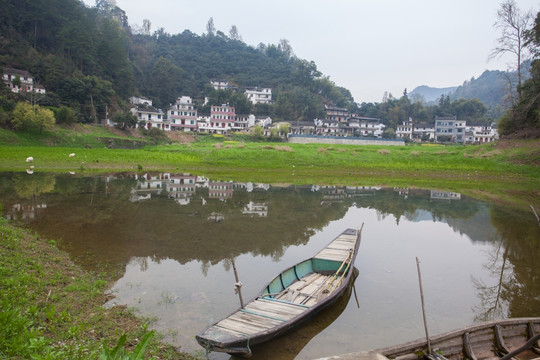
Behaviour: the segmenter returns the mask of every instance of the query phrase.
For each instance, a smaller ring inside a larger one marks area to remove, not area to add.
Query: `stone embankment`
[[[292,134],[288,136],[288,143],[298,143],[303,144],[314,143],[327,144],[360,145],[373,145],[396,146],[401,146],[405,145],[404,140],[400,139],[382,139],[376,138],[354,137],[323,136],[311,135],[294,135]]]

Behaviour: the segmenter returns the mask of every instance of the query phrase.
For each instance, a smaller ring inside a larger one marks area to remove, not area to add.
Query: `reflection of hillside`
[[[171,258],[183,263],[193,260],[214,264],[226,258],[244,253],[268,255],[279,258],[288,246],[306,243],[315,229],[320,229],[331,220],[342,217],[347,209],[344,205],[320,207],[321,194],[311,192],[309,188],[289,189],[271,189],[267,192],[236,190],[230,194],[228,185],[222,184],[215,185],[225,189],[229,197],[224,202],[222,198],[212,199],[209,195],[210,188],[198,188],[194,200],[186,206],[180,206],[164,192],[153,192],[151,197],[141,202],[131,202],[134,179],[117,180],[106,183],[101,179],[94,181],[77,179],[76,191],[70,191],[66,194],[41,195],[41,200],[46,199],[49,209],[30,225],[45,237],[62,240],[64,248],[83,264],[106,264],[122,269],[132,257],[150,257],[156,260]],[[266,216],[245,216],[245,206],[249,204],[266,204],[270,210]],[[222,216],[221,221],[215,221],[216,213]]]

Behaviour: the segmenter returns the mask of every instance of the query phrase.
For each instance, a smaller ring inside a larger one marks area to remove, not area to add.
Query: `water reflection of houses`
[[[253,216],[266,217],[268,214],[268,207],[266,203],[255,203],[251,201],[246,205],[245,205],[242,211],[242,214],[251,216],[252,218]]]
[[[46,204],[29,205],[23,204],[18,203],[13,205],[6,215],[7,220],[34,220],[38,211],[48,208]]]
[[[341,187],[329,186],[322,186],[320,189],[321,193],[323,194],[321,204],[326,204],[334,202],[339,202],[343,201],[346,197],[345,189]]]
[[[181,205],[188,205],[191,200],[195,196],[197,183],[197,176],[188,174],[172,174],[166,188],[169,198],[175,199],[176,202]]]
[[[153,193],[157,195],[161,194],[162,190],[167,190],[166,187],[170,177],[170,173],[155,174],[157,175],[146,174],[136,177],[137,179],[136,187],[130,191],[130,201],[135,202],[140,201],[147,200],[151,198]]]
[[[316,188],[312,187],[312,191],[321,191],[323,195],[323,200],[322,198],[321,204],[326,204],[334,202],[338,202],[342,201],[346,199],[374,194],[377,191],[381,189],[380,187],[362,186],[346,186],[342,187],[328,186],[323,186]]]
[[[218,223],[219,222],[223,221],[225,218],[224,214],[212,212],[207,218],[209,221],[213,221]]]
[[[223,200],[232,198],[233,192],[233,187],[234,185],[232,181],[210,181],[208,189],[209,189],[209,198],[218,199]]]
[[[208,188],[210,180],[206,177],[202,176],[196,176],[196,187],[201,188]]]
[[[431,190],[430,193],[430,198],[433,199],[453,200],[457,200],[461,199],[461,194],[459,193],[445,191],[437,190]]]
[[[434,199],[455,200],[461,199],[461,194],[453,192],[438,190],[429,190],[421,189],[403,188],[396,187],[392,189],[406,199],[410,196],[423,196],[427,197],[429,195],[430,199]]]

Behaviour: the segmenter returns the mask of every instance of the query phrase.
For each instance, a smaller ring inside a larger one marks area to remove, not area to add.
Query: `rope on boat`
[[[252,352],[250,348],[249,341],[250,343],[250,339],[248,335],[246,334],[240,334],[246,337],[247,341],[247,342],[246,346],[248,350],[248,354],[251,354]]]
[[[205,350],[205,356],[208,360],[208,355],[212,352],[214,347],[213,346],[210,342],[205,342],[205,345],[203,346]]]

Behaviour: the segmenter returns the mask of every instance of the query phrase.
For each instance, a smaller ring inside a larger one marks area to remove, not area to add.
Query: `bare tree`
[[[514,0],[506,0],[501,4],[501,8],[497,12],[497,19],[494,25],[501,33],[500,37],[497,40],[497,45],[492,51],[489,57],[491,59],[500,57],[507,53],[513,54],[515,56],[518,79],[517,89],[518,93],[518,99],[521,98],[521,86],[522,82],[521,63],[524,61],[527,54],[527,46],[526,37],[527,31],[533,21],[533,17],[531,13],[520,10]]]
[[[278,44],[278,49],[288,58],[289,58],[294,55],[293,52],[292,47],[290,44],[289,40],[285,39],[281,39],[279,45]]]
[[[151,31],[151,23],[149,19],[143,19],[143,24],[142,28],[144,36],[145,35],[150,35]]]
[[[242,37],[240,36],[237,28],[236,25],[232,25],[232,26],[229,32],[229,37],[233,40],[237,40],[242,41]]]
[[[209,17],[211,18],[208,20],[206,28],[207,28],[207,35],[211,36],[215,34],[216,29],[214,25],[214,22],[213,17]]]

